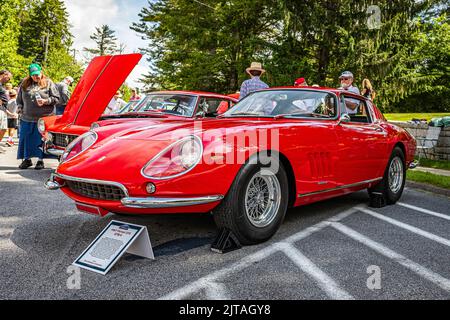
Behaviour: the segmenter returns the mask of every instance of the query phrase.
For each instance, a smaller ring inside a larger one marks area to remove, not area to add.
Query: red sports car
[[[405,173],[415,154],[416,142],[408,132],[386,121],[379,109],[369,100],[355,94],[328,88],[274,88],[253,93],[216,119],[192,121],[172,121],[147,124],[143,119],[135,122],[115,120],[115,124],[94,129],[77,138],[67,148],[56,171],[46,183],[48,189],[60,189],[76,202],[78,210],[104,216],[108,212],[124,214],[144,214],[212,212],[218,226],[231,229],[242,244],[253,244],[267,240],[276,232],[283,220],[288,207],[299,206],[368,188],[370,196],[391,205],[401,197],[405,181]]]
[[[103,56],[94,58],[86,70],[75,89],[62,116],[51,116],[39,119],[38,127],[43,137],[44,143],[44,152],[60,157],[69,143],[82,134],[88,131],[94,122],[106,119],[137,119],[146,118],[149,126],[152,117],[155,121],[163,120],[187,120],[202,117],[213,117],[226,111],[238,101],[238,99],[223,95],[206,92],[182,91],[174,91],[154,92],[148,95],[128,112],[121,112],[116,115],[102,115],[106,107],[114,95],[141,58],[142,54],[129,54],[125,55]],[[97,123],[93,126],[108,125],[116,121],[107,121],[102,123]]]

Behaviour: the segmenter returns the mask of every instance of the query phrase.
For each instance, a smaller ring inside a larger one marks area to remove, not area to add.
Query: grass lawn
[[[432,174],[432,173],[416,171],[408,170],[407,173],[407,180],[409,180],[422,183],[426,183],[443,188],[450,189],[450,177]]]
[[[436,160],[432,160],[421,158],[419,164],[419,166],[431,168],[447,170],[450,170],[450,161],[446,161],[440,160],[442,161]],[[418,156],[414,159],[418,160]]]
[[[427,119],[427,123],[428,122],[433,118],[438,118],[446,116],[450,116],[450,113],[389,113],[383,115],[388,119],[386,120],[395,121],[409,121],[414,118],[417,119]]]

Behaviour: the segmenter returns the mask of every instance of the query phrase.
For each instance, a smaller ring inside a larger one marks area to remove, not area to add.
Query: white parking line
[[[370,210],[363,207],[357,207],[357,209],[363,212],[376,218],[387,222],[391,224],[399,227],[429,239],[437,242],[446,246],[450,247],[450,240],[441,237],[413,226],[385,216]]]
[[[348,293],[345,290],[341,289],[337,283],[319,268],[309,259],[305,256],[296,248],[292,245],[288,243],[280,243],[279,246],[281,250],[285,253],[287,257],[291,259],[301,270],[307,274],[316,281],[318,285],[330,298],[340,300],[353,300],[354,298]]]
[[[207,299],[214,300],[230,300],[226,287],[223,283],[211,282],[210,282],[205,289],[205,294],[206,292]]]
[[[396,204],[413,210],[417,211],[434,216],[445,219],[450,221],[450,216],[448,215],[443,214],[419,207],[404,203],[400,202],[397,202]]]
[[[354,230],[350,228],[345,226],[338,222],[332,222],[331,226],[345,235],[350,237],[355,240],[373,249],[373,250],[386,257],[393,260],[403,266],[407,268],[417,274],[423,278],[428,280],[445,290],[445,291],[450,292],[450,280],[445,278],[438,274],[420,265],[397,253],[379,243],[372,240],[362,235]]]
[[[293,244],[295,242],[305,238],[314,233],[317,232],[330,225],[330,222],[339,221],[347,217],[357,210],[352,208],[341,213],[333,217],[326,221],[321,222],[297,233],[280,242],[275,243],[252,254],[229,266],[214,272],[197,280],[166,295],[159,298],[159,300],[172,300],[183,299],[201,290],[209,287],[211,283],[216,283],[229,276],[233,273],[238,272],[250,266],[255,263],[263,260],[275,253],[281,250],[280,244],[283,243]]]

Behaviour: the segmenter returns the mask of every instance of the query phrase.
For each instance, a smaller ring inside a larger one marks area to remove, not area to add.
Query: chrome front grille
[[[66,148],[72,141],[78,137],[77,135],[70,135],[58,133],[55,133],[51,132],[51,133],[53,137],[53,141],[52,141],[55,146]]]
[[[123,190],[119,187],[114,185],[93,183],[88,182],[74,181],[67,180],[66,183],[69,188],[73,192],[86,197],[95,199],[100,200],[104,200],[119,201],[126,196]]]

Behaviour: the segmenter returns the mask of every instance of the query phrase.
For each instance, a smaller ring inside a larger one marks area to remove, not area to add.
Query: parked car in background
[[[403,192],[406,170],[414,157],[416,146],[414,138],[405,130],[387,122],[377,107],[369,100],[359,95],[329,88],[274,88],[253,93],[219,117],[211,119],[199,118],[195,121],[160,121],[149,125],[140,120],[134,123],[119,117],[114,124],[99,127],[80,136],[68,146],[56,171],[46,183],[47,189],[60,189],[73,200],[80,211],[102,216],[110,212],[122,214],[212,213],[217,225],[232,230],[242,244],[255,244],[269,239],[279,228],[289,207],[299,206],[365,189],[369,191],[370,197],[380,197],[388,204],[396,203]],[[176,113],[189,119],[205,111],[193,108],[201,97],[186,96],[183,102],[164,97],[150,98],[143,108],[163,116]],[[347,115],[345,106],[347,98],[359,104],[355,114]]]
[[[101,120],[113,119],[103,125],[114,123],[114,119],[147,119],[148,123],[152,118],[156,121],[171,119],[183,120],[202,116],[207,117],[212,117],[227,110],[236,103],[237,99],[223,95],[206,92],[178,91],[157,92],[149,94],[141,100],[131,102],[116,114],[103,115],[107,105],[141,58],[142,54],[129,54],[125,55],[103,56],[94,58],[82,76],[75,89],[63,115],[41,118],[38,123],[38,128],[44,139],[44,152],[57,156],[61,156],[68,145],[76,138],[89,130],[94,122],[99,122],[94,125],[99,127]]]

